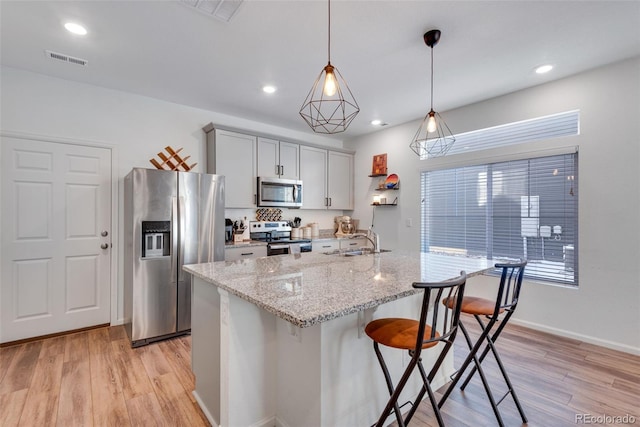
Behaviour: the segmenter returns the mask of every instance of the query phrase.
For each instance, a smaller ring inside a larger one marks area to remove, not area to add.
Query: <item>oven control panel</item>
[[[287,221],[249,221],[249,228],[251,233],[259,233],[280,232],[284,231],[289,233],[291,231],[291,227]]]

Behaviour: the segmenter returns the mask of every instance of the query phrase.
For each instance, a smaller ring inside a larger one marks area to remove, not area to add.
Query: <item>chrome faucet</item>
[[[367,233],[367,234],[362,233],[358,233],[352,234],[349,238],[365,237],[366,238],[370,241],[373,246],[373,252],[376,253],[380,253],[379,235],[372,230],[370,228]],[[370,236],[370,235],[374,237],[370,237]]]

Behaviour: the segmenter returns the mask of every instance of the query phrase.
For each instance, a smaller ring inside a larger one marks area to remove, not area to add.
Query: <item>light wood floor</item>
[[[190,370],[190,337],[176,338],[131,350],[122,326],[94,330],[0,349],[0,426],[142,426],[207,426],[207,421],[190,394],[195,382]],[[560,427],[577,425],[576,414],[619,416],[629,414],[636,417],[635,425],[640,425],[640,357],[509,325],[497,343],[529,420],[528,426]],[[456,427],[495,426],[496,422],[479,380],[474,379],[464,393],[456,389],[443,408],[446,425]],[[506,426],[522,426],[521,419],[508,396],[500,406]],[[428,404],[422,403],[411,425],[424,427],[437,425]],[[497,392],[502,389],[497,368],[490,355],[486,361],[485,369]],[[458,339],[456,357],[458,365],[464,357],[463,341]],[[472,326],[473,318],[465,318],[467,325]],[[607,422],[595,425],[615,425]]]

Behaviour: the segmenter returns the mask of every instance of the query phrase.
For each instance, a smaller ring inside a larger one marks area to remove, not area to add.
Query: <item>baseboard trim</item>
[[[544,325],[538,323],[521,320],[512,317],[511,322],[514,324],[529,328],[535,330],[581,341],[591,344],[635,355],[640,355],[640,348],[635,347],[606,340],[599,339],[591,336],[580,334],[565,330]]]
[[[59,332],[50,334],[27,338],[19,340],[11,341],[3,343],[0,343],[0,348],[8,347],[46,339],[51,338],[73,334],[90,330],[102,328],[111,326],[108,322],[103,324],[101,324],[72,330]]]
[[[196,390],[193,390],[192,393],[201,410],[209,422],[213,427],[220,427],[220,425],[216,422],[206,406],[201,399]]]

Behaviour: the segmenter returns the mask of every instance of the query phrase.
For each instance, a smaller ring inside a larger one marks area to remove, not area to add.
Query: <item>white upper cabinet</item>
[[[258,137],[257,142],[257,159],[258,163],[257,170],[257,176],[262,177],[277,177],[289,179],[299,179],[300,175],[299,170],[299,155],[300,145],[298,144]]]
[[[215,152],[216,174],[225,176],[225,208],[256,208],[256,138],[257,137],[223,130],[215,130]]]
[[[327,161],[328,155],[327,150],[308,146],[300,146],[300,177],[303,183],[303,209],[327,209],[328,202],[327,195]]]
[[[303,182],[303,209],[312,209],[353,210],[354,183],[353,174],[353,155],[345,153],[305,146],[300,146],[300,175]]]
[[[353,169],[354,157],[352,154],[332,151],[328,151],[327,193],[329,198],[329,209],[350,210],[354,209],[354,173]]]
[[[262,137],[216,128],[211,124],[204,129],[207,133],[208,161],[208,172],[226,176],[225,208],[256,208],[257,184],[257,177],[276,177],[303,181],[303,209],[354,210],[354,155],[334,150]]]

